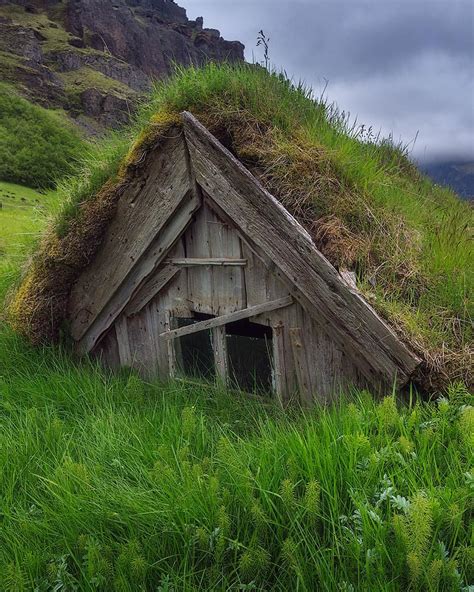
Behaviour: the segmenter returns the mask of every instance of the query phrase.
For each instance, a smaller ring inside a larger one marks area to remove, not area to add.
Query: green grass
[[[8,85],[0,83],[0,180],[27,185],[31,187],[52,187],[58,178],[73,171],[77,164],[79,153],[84,147],[84,142],[73,128],[61,115],[33,104],[21,97]]]
[[[398,404],[392,396],[376,403],[368,393],[354,393],[328,409],[283,412],[242,395],[226,393],[210,385],[180,382],[168,385],[145,383],[126,371],[114,377],[91,362],[74,363],[68,352],[53,348],[31,348],[0,323],[0,588],[1,592],[106,591],[228,592],[233,590],[278,591],[466,591],[474,576],[473,521],[474,469],[473,465],[474,425],[472,398],[462,386],[452,387],[446,397],[435,403]],[[22,187],[0,184],[3,202],[26,198],[26,209],[0,212],[5,257],[13,271],[20,255],[46,220],[33,214],[37,198],[50,210],[56,209],[56,195],[44,196]],[[8,287],[13,278],[0,264],[0,286]]]
[[[81,92],[87,89],[93,88],[122,97],[127,97],[136,96],[136,93],[124,84],[105,75],[97,71],[90,67],[83,67],[60,75],[65,84],[67,90],[70,94]]]
[[[288,416],[242,397],[225,394],[209,386],[178,384],[165,386],[145,384],[133,376],[110,377],[92,364],[77,366],[64,353],[50,349],[30,349],[5,330],[0,333],[0,587],[4,592],[27,590],[135,591],[322,590],[335,591],[464,590],[473,575],[472,521],[474,477],[472,472],[473,408],[465,406],[469,398],[462,388],[451,389],[450,397],[432,405],[420,404],[398,408],[390,396],[378,404],[364,393],[333,408]]]
[[[390,396],[376,403],[368,393],[346,394],[336,406],[305,413],[296,410],[285,413],[245,397],[220,391],[210,385],[179,382],[169,385],[143,383],[132,374],[110,375],[91,362],[75,363],[65,350],[29,347],[0,322],[0,591],[5,592],[138,591],[163,592],[255,590],[260,591],[397,592],[401,590],[469,592],[468,584],[474,580],[473,522],[474,476],[474,424],[472,396],[459,384],[435,403],[398,403]],[[136,132],[128,132],[110,139],[97,153],[91,148],[85,170],[57,194],[44,194],[5,183],[0,183],[0,299],[16,279],[25,254],[34,244],[49,214],[69,194],[71,210],[113,173]],[[171,85],[168,98],[158,95],[159,105],[180,105]],[[221,73],[208,73],[206,85],[219,83]],[[182,85],[198,84],[190,73]],[[195,98],[208,92],[192,90]]]
[[[43,230],[47,219],[58,205],[55,194],[51,192],[39,192],[30,188],[0,181],[0,302],[2,302],[8,288],[18,279],[23,265],[27,256],[38,241]]]

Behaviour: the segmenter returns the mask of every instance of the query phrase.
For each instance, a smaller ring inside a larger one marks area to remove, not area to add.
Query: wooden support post
[[[301,328],[291,328],[289,330],[291,342],[295,365],[299,389],[302,403],[309,405],[312,403],[311,381],[303,340]]]
[[[228,374],[228,360],[226,336],[226,330],[225,326],[220,326],[212,328],[212,341],[215,360],[216,374],[218,382],[224,386],[228,384],[229,375]]]
[[[175,345],[173,341],[169,340],[166,345],[168,361],[169,373],[169,378],[176,378],[177,372],[177,366]],[[165,327],[168,331],[171,330],[171,317],[170,313],[167,309],[164,313],[165,317]]]
[[[277,401],[282,407],[285,405],[287,397],[287,391],[285,375],[284,335],[284,328],[281,324],[277,326],[273,327],[273,362],[274,366],[273,371],[273,375],[274,389]]]

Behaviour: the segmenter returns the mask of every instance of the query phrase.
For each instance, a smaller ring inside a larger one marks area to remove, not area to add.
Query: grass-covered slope
[[[235,393],[223,393],[209,386],[182,382],[170,385],[146,384],[126,373],[113,377],[89,362],[74,363],[68,353],[51,347],[30,347],[3,324],[0,306],[0,591],[7,592],[214,592],[250,591],[397,592],[401,590],[467,592],[474,577],[473,532],[473,401],[462,386],[453,387],[436,403],[399,406],[391,396],[376,404],[368,393],[342,398],[334,408],[287,414]],[[22,259],[45,222],[45,213],[54,211],[58,197],[0,183],[0,301],[18,273]],[[111,148],[109,163],[118,157]]]
[[[54,193],[34,190],[26,187],[0,181],[0,302],[3,303],[6,292],[13,282],[18,279],[27,256],[38,242],[47,220],[57,205]]]
[[[182,110],[190,110],[236,154],[307,228],[319,247],[335,266],[355,269],[361,291],[425,360],[425,376],[434,388],[447,380],[462,379],[472,383],[472,309],[473,259],[471,235],[473,217],[472,208],[449,191],[434,185],[419,173],[399,148],[348,125],[347,120],[332,106],[313,100],[309,91],[260,68],[210,65],[202,70],[182,70],[171,80],[157,86],[148,104],[144,106],[134,126],[114,137],[88,156],[78,174],[62,186],[64,210],[31,271],[15,304],[18,329],[28,327],[29,337],[36,341],[58,333],[64,313],[63,301],[55,308],[54,325],[45,326],[43,318],[51,319],[51,303],[56,302],[50,286],[64,292],[57,279],[61,277],[59,261],[75,261],[72,277],[81,272],[81,253],[90,247],[91,217],[99,219],[104,208],[110,216],[119,193],[114,190],[136,173],[145,151],[154,147]],[[54,281],[47,282],[47,270],[55,274]],[[64,279],[69,284],[71,275]]]
[[[68,356],[52,349],[29,348],[5,329],[0,330],[0,589],[4,592],[54,591],[150,592],[309,591],[397,592],[401,590],[467,592],[474,575],[472,536],[473,487],[472,458],[474,419],[467,394],[459,387],[437,404],[419,404],[399,409],[391,396],[377,405],[368,394],[333,408],[291,417],[244,398],[219,392],[210,387],[182,383],[168,386],[146,385],[133,376],[109,377],[92,365],[75,366]]]
[[[80,150],[84,148],[84,142],[78,133],[62,114],[37,106],[18,95],[10,85],[0,84],[0,180],[21,184],[37,188],[51,187],[58,178],[71,173],[76,168]]]

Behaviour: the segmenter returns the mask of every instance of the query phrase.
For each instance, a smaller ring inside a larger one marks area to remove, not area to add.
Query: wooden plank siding
[[[98,255],[73,288],[70,303],[72,333],[79,353],[92,351],[111,367],[132,366],[146,378],[175,376],[179,357],[179,337],[204,329],[211,329],[217,379],[223,382],[229,380],[225,324],[244,319],[272,328],[273,358],[273,387],[277,399],[283,407],[297,398],[304,406],[313,401],[329,402],[349,385],[385,389],[396,378],[400,386],[406,382],[419,362],[361,296],[353,284],[340,276],[316,248],[308,234],[299,224],[218,141],[189,114],[183,114],[184,132],[171,137],[156,153],[150,155],[142,177],[133,182],[122,197]],[[201,313],[214,317],[176,331],[175,317],[191,318]]]
[[[162,230],[187,195],[194,192],[190,176],[186,146],[182,134],[178,133],[170,138],[158,151],[149,155],[146,170],[143,175],[135,179],[120,198],[115,216],[108,228],[102,245],[94,260],[82,274],[72,289],[69,306],[72,338],[80,340],[119,288],[153,241]]]
[[[160,264],[169,250],[192,220],[193,213],[199,206],[198,198],[193,194],[188,194],[178,205],[174,215],[164,227],[162,232],[158,235],[145,252],[140,260],[131,270],[119,289],[113,295],[97,316],[88,330],[77,343],[76,349],[82,354],[92,350],[100,337],[111,325],[130,300],[137,292],[142,284]]]
[[[239,245],[238,250],[232,246],[233,255],[240,253],[246,265],[241,267],[242,283],[238,282],[238,294],[245,294],[245,303],[250,307],[272,308],[271,301],[284,299],[286,307],[266,311],[250,318],[252,322],[269,326],[273,329],[273,367],[275,396],[282,407],[296,400],[308,405],[310,393],[315,400],[328,401],[346,384],[353,380],[361,380],[353,373],[353,363],[325,333],[324,328],[311,319],[298,301],[291,303],[289,289],[271,262],[262,260],[248,244],[240,239],[238,229],[231,227],[229,222],[222,222],[219,215],[208,206],[208,211],[195,216],[194,221],[169,253],[168,257],[142,284],[115,324],[119,330],[123,350],[125,335],[129,340],[126,361],[146,378],[158,376],[164,379],[175,373],[178,343],[170,344],[159,335],[170,331],[172,317],[191,317],[197,307],[195,298],[207,298],[205,311],[217,317],[222,309],[249,316],[245,309],[235,310],[235,302],[229,307],[214,290],[215,268],[210,265],[199,265],[198,283],[189,279],[190,269],[186,266],[175,269],[170,260],[182,258],[189,253],[187,249],[196,236],[203,236],[202,220],[206,221],[206,236],[210,235],[207,224],[212,219],[213,228],[219,228],[218,223],[226,227],[226,234],[234,233],[233,241],[226,240],[226,244]],[[221,382],[226,380],[228,368],[224,326],[220,325],[212,329],[217,376]],[[110,341],[110,330],[101,344],[103,359],[109,365],[114,362]],[[305,346],[295,359],[291,334],[294,330],[300,331]],[[229,298],[226,292],[234,278],[220,279],[225,298]],[[301,388],[301,367],[306,369],[305,388]],[[199,295],[190,291],[200,286]],[[122,326],[126,318],[126,333]]]

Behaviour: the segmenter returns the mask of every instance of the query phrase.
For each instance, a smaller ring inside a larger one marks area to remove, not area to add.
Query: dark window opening
[[[175,353],[178,373],[188,377],[210,380],[215,379],[215,365],[211,334],[211,330],[207,330],[183,336],[174,340]],[[204,320],[212,318],[212,316],[196,313],[193,318],[173,318],[173,328],[180,328],[192,325]]]
[[[267,394],[272,391],[273,383],[273,364],[272,331],[270,327],[253,323],[247,319],[226,325],[226,335],[230,381],[234,385],[243,391]]]

